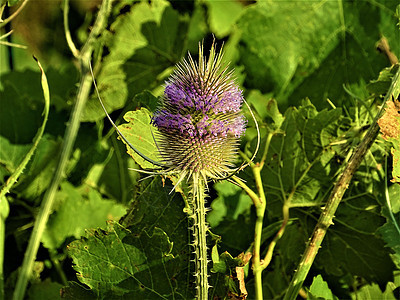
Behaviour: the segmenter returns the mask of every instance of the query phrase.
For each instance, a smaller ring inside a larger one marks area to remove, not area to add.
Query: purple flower
[[[190,54],[188,61],[184,60],[178,64],[176,69],[166,83],[164,94],[161,98],[159,110],[152,117],[152,124],[158,128],[158,145],[164,161],[178,171],[200,172],[203,176],[216,179],[226,176],[231,172],[238,151],[239,138],[244,135],[247,122],[241,112],[241,108],[243,101],[243,95],[227,67],[222,64],[222,52],[216,53],[213,45],[208,62],[205,57],[200,46],[199,63],[194,62]]]

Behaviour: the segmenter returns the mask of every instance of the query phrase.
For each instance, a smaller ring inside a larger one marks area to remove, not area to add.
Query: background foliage
[[[108,111],[118,123],[132,122],[120,128],[152,156],[156,155],[148,129],[149,113],[156,109],[158,96],[162,95],[164,82],[177,62],[189,51],[196,57],[199,40],[204,40],[206,50],[215,38],[219,46],[224,43],[225,61],[230,61],[247,100],[254,110],[261,129],[262,147],[255,161],[261,160],[267,135],[273,133],[262,176],[267,202],[262,239],[263,255],[282,223],[282,206],[290,207],[290,220],[275,249],[272,261],[264,273],[263,289],[265,300],[282,298],[335,181],[376,115],[391,81],[393,70],[382,70],[391,66],[390,55],[400,56],[399,8],[396,1],[211,1],[121,1],[114,1],[107,27],[95,41],[93,60],[99,91]],[[179,191],[170,193],[172,184],[169,178],[148,177],[127,168],[151,167],[137,157],[131,158],[111,127],[94,93],[85,106],[78,135],[41,242],[27,296],[31,299],[54,299],[60,296],[72,299],[191,299],[194,294],[193,286],[189,224],[184,211],[185,195]],[[31,55],[37,56],[43,64],[48,79],[51,101],[48,123],[34,155],[0,206],[5,225],[4,270],[5,296],[11,298],[33,224],[44,193],[50,185],[79,83],[79,69],[64,39],[61,2],[32,0],[12,23],[12,42],[28,45],[28,49],[11,48],[1,45],[0,118],[0,182],[4,184],[27,154],[42,123],[44,103],[39,70]],[[400,230],[399,139],[379,135],[352,180],[305,283],[310,299],[397,299],[400,287]],[[249,300],[254,298],[254,284],[249,262],[244,255],[254,239],[255,212],[250,199],[244,191],[228,182],[212,183],[208,202],[212,210],[208,215],[212,233],[209,239],[211,263],[211,297],[219,299],[243,297],[241,268]],[[85,43],[97,11],[98,1],[70,2],[70,26],[72,37],[78,49]],[[242,145],[243,153],[249,156],[255,145],[256,133],[251,121]],[[251,169],[247,168],[240,175],[252,189],[257,190]],[[390,51],[377,46],[383,36],[390,46]]]

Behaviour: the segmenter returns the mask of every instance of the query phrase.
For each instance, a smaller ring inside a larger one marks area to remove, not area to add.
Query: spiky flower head
[[[227,176],[233,171],[234,163],[237,154],[239,139],[244,133],[247,122],[241,111],[243,100],[242,92],[239,88],[227,66],[222,64],[222,51],[217,53],[213,44],[208,61],[203,55],[203,46],[199,45],[199,61],[195,62],[189,54],[188,60],[184,60],[178,64],[176,69],[167,81],[164,93],[158,111],[153,115],[152,124],[158,128],[158,144],[163,161],[173,170],[190,176],[196,173],[204,178],[221,179]]]

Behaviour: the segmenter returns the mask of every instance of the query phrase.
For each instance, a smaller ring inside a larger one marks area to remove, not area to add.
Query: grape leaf
[[[173,246],[165,232],[156,227],[151,234],[145,231],[137,232],[131,232],[115,222],[109,222],[106,230],[89,230],[87,237],[72,243],[68,246],[69,253],[73,259],[75,269],[81,282],[90,286],[100,299],[114,296],[136,297],[142,299],[164,299],[174,295],[177,299],[182,297],[175,294],[174,280],[167,271],[170,263],[174,258],[171,252]]]
[[[152,232],[155,228],[159,228],[165,232],[168,236],[170,241],[174,246],[170,252],[175,258],[171,265],[175,266],[171,270],[171,277],[173,277],[177,286],[176,291],[185,299],[194,298],[192,287],[187,282],[188,278],[192,278],[192,271],[189,266],[189,262],[191,258],[192,248],[190,244],[191,235],[188,229],[190,225],[189,221],[184,211],[185,204],[181,196],[177,193],[170,193],[173,187],[169,180],[163,181],[158,177],[143,181],[138,197],[133,201],[128,213],[120,222],[126,227],[135,231],[139,231]]]
[[[340,109],[318,112],[312,104],[306,101],[299,109],[290,108],[286,111],[283,123],[281,118],[276,118],[281,124],[280,131],[272,137],[264,168],[262,172],[263,182],[269,204],[268,213],[272,216],[281,216],[281,207],[279,203],[286,202],[290,207],[307,206],[314,206],[318,200],[316,198],[322,187],[331,185],[331,175],[334,171],[333,166],[328,164],[336,153],[329,144],[337,139],[337,130],[343,119]]]

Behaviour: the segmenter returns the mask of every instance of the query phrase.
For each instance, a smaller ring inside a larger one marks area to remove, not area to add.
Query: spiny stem
[[[193,237],[194,239],[192,244],[195,249],[194,253],[195,255],[195,266],[196,288],[197,292],[196,299],[201,300],[208,300],[208,291],[209,287],[208,282],[207,261],[207,250],[206,235],[208,228],[206,221],[205,194],[205,187],[206,183],[203,177],[196,173],[193,176],[193,181],[192,194],[193,198],[190,204],[191,206],[191,214],[190,216],[193,220]]]
[[[309,271],[325,236],[329,226],[333,224],[332,220],[340,202],[354,174],[360,165],[366,154],[372,145],[379,132],[379,126],[377,122],[381,115],[387,101],[392,97],[396,99],[400,92],[400,67],[394,76],[393,75],[392,83],[386,95],[381,109],[375,118],[369,130],[354,152],[350,160],[334,187],[328,199],[325,207],[315,227],[311,238],[302,257],[297,270],[293,277],[291,282],[285,295],[284,300],[292,300],[296,298]]]

